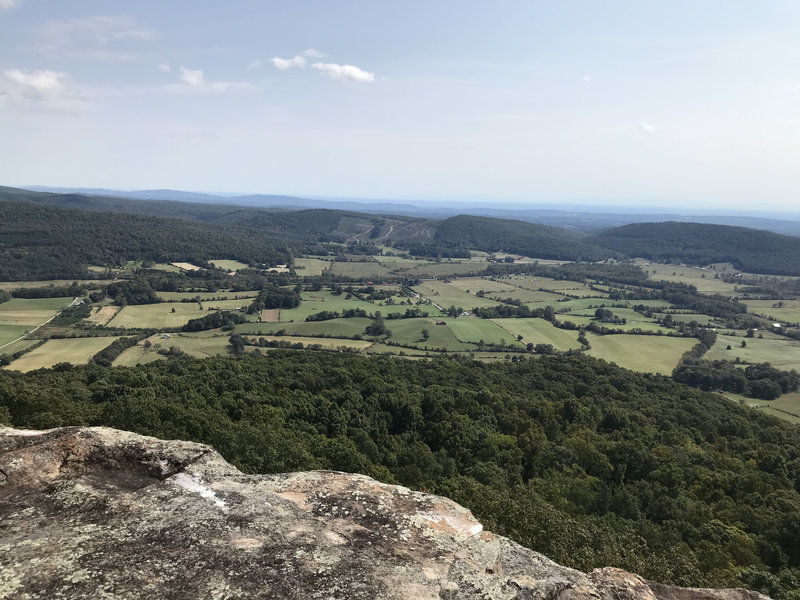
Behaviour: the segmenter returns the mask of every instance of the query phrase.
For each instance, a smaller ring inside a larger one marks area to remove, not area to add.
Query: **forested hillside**
[[[547,259],[578,260],[602,260],[615,254],[563,229],[549,226],[511,220],[461,215],[443,220],[438,226],[434,238],[434,244],[449,248],[473,249],[489,252],[506,252]]]
[[[267,238],[259,239],[231,230],[224,230],[200,223],[177,219],[168,219],[119,213],[96,212],[10,201],[0,201],[0,280],[62,279],[86,277],[85,265],[117,266],[128,260],[172,261],[177,260],[204,260],[220,255],[247,262],[274,264],[286,262],[286,255],[280,245]]]
[[[648,578],[694,586],[743,586],[764,591],[776,598],[798,598],[800,580],[800,428],[765,417],[719,397],[673,383],[667,378],[639,375],[588,357],[564,356],[491,364],[445,358],[429,361],[276,351],[264,356],[248,355],[199,361],[178,359],[131,368],[71,367],[67,365],[27,374],[0,372],[0,420],[21,427],[45,428],[63,425],[106,425],[170,439],[190,439],[211,443],[229,460],[249,472],[275,472],[322,468],[359,472],[447,496],[472,509],[485,526],[564,563],[583,569],[612,565],[638,572]]]
[[[699,265],[704,265],[719,262],[730,262],[737,268],[749,272],[769,274],[800,275],[800,238],[743,227],[677,222],[641,223],[627,225],[608,230],[587,239],[593,243],[632,257],[642,257],[657,261],[676,261]]]

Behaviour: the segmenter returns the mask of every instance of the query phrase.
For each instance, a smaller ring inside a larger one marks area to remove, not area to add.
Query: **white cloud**
[[[63,57],[64,55],[106,61],[134,61],[141,58],[141,45],[158,37],[154,30],[141,26],[134,18],[123,16],[91,16],[44,23],[37,31],[39,42],[32,48],[41,53]]]
[[[14,8],[18,6],[19,6],[19,0],[0,0],[0,10],[4,10]]]
[[[40,70],[27,72],[16,69],[3,70],[5,76],[30,94],[41,97],[57,95],[62,89],[62,80],[66,74],[47,70]]]
[[[306,59],[302,56],[298,55],[290,59],[286,59],[278,57],[271,58],[271,61],[276,68],[282,71],[297,67],[298,68],[305,68],[306,64]]]
[[[655,130],[654,126],[646,122],[642,121],[643,122],[640,122],[638,126],[639,130],[645,133],[650,134],[654,134]]]
[[[363,70],[353,65],[341,65],[333,63],[323,63],[319,62],[312,64],[312,68],[316,69],[336,80],[341,81],[351,81],[359,83],[370,83],[374,81],[374,74]]]
[[[5,79],[0,81],[0,96],[3,107],[42,107],[51,109],[72,111],[87,107],[87,103],[82,88],[70,82],[67,74],[49,70],[36,70],[28,71],[17,69],[7,69],[2,72]]]
[[[192,70],[188,69],[183,66],[180,66],[181,74],[179,77],[180,81],[191,87],[201,86],[206,84],[206,81],[203,70]]]
[[[219,93],[231,91],[238,91],[251,88],[252,84],[245,82],[223,81],[211,81],[207,79],[202,69],[189,69],[181,65],[178,79],[178,83],[167,86],[168,91],[183,92],[193,91],[198,92],[212,92]]]
[[[159,64],[156,68],[164,72],[170,72],[172,69],[171,65],[167,63],[161,63],[163,64]]]
[[[300,55],[309,58],[315,58],[320,59],[325,57],[325,54],[313,48],[310,48],[300,53]]]

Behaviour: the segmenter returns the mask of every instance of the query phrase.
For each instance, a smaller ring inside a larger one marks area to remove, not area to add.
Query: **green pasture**
[[[692,321],[696,321],[702,325],[716,327],[717,320],[712,316],[700,313],[669,313],[673,320],[677,322],[688,323]],[[659,318],[662,318],[666,315],[663,313],[655,315]]]
[[[251,302],[254,297],[258,295],[259,291],[240,291],[236,292],[232,291],[204,292],[164,292],[160,291],[156,293],[157,297],[167,302],[171,302],[192,301],[198,298],[202,301],[208,301],[218,299],[230,300],[239,299],[250,299],[246,302]]]
[[[48,368],[59,363],[66,362],[77,365],[86,364],[92,356],[115,341],[118,337],[90,337],[86,338],[50,339],[41,346],[29,352],[13,362],[6,368],[10,370],[16,370],[24,372],[41,368]]]
[[[5,354],[11,354],[17,350],[10,349],[17,344],[13,344],[11,343],[23,336],[33,328],[33,327],[21,325],[8,325],[0,324],[0,355]]]
[[[29,311],[47,311],[55,313],[71,304],[74,299],[73,297],[58,297],[54,298],[29,299],[25,298],[13,298],[6,302],[0,304],[0,318],[2,318],[2,313],[6,312]]]
[[[248,268],[248,265],[239,261],[234,260],[222,259],[215,259],[213,260],[209,260],[208,262],[218,269],[226,270],[235,271]]]
[[[515,286],[505,282],[491,279],[487,277],[464,277],[453,279],[449,284],[467,293],[476,294],[480,289],[488,293],[492,292],[511,293],[520,289]]]
[[[124,351],[113,363],[114,366],[132,366],[165,358],[157,352],[162,349],[168,350],[172,347],[176,347],[192,357],[201,358],[227,354],[228,350],[230,333],[216,329],[208,331],[187,333],[171,333],[167,339],[162,339],[161,334],[157,334]],[[146,349],[144,341],[149,341],[151,345]]]
[[[486,298],[481,298],[467,293],[448,283],[432,280],[428,281],[424,281],[419,285],[413,288],[415,292],[434,303],[446,309],[451,306],[461,307],[468,312],[474,307],[495,306],[500,303]]]
[[[482,319],[474,317],[460,317],[456,319],[447,319],[447,326],[454,334],[456,338],[462,342],[470,342],[476,344],[481,340],[488,344],[504,344],[522,347],[524,345],[516,340],[516,335],[513,335],[499,324],[500,320],[495,321],[487,319]]]
[[[2,332],[4,328],[0,326],[0,355],[8,355],[10,356],[17,352],[22,351],[37,343],[41,340],[35,339],[24,339],[16,340],[16,338],[11,338],[17,341],[6,342],[2,341]]]
[[[332,262],[315,258],[295,258],[294,265],[296,273],[301,276],[318,276],[320,275],[331,266]]]
[[[693,285],[702,293],[711,294],[719,294],[729,296],[737,295],[736,285],[726,283],[721,279],[714,278],[720,271],[709,269],[705,269],[680,265],[662,264],[654,263],[646,264],[638,260],[637,262],[650,278],[655,281],[663,281]]]
[[[462,262],[443,262],[439,263],[431,262],[427,262],[407,271],[398,267],[392,267],[392,273],[396,275],[408,274],[417,276],[421,278],[428,277],[439,277],[476,274],[486,269],[485,263],[477,263],[466,261]]]
[[[800,424],[800,392],[796,392],[781,395],[778,399],[768,401],[746,397],[736,394],[727,393],[723,394],[730,399],[738,401],[758,410],[771,415],[796,424]]]
[[[238,299],[216,300],[203,301],[201,304],[204,310],[224,310],[229,311],[246,310],[252,302],[253,298],[242,298]]]
[[[180,327],[186,324],[189,320],[205,316],[208,312],[198,308],[198,304],[193,302],[186,303],[180,302],[167,302],[158,304],[138,305],[130,305],[123,307],[117,315],[108,322],[107,326],[112,327],[126,328],[159,329]]]
[[[454,319],[445,319],[449,325],[435,325],[437,319],[416,318],[414,319],[401,319],[385,321],[387,327],[391,332],[390,341],[405,345],[414,346],[421,348],[427,347],[445,349],[449,351],[466,351],[475,349],[476,345],[460,342],[449,326],[450,322]],[[423,328],[427,329],[429,333],[429,340],[424,340],[421,333]]]
[[[328,291],[318,291],[314,292],[302,292],[300,305],[292,309],[281,309],[280,318],[282,322],[295,321],[293,322],[304,321],[310,315],[324,311],[337,312],[353,309],[362,309],[370,313],[379,311],[383,314],[390,312],[389,307],[384,307],[352,297],[348,301],[346,293],[335,295]]]
[[[748,308],[749,313],[763,316],[775,322],[790,323],[800,323],[800,300],[744,300],[743,302]],[[783,306],[775,307],[780,302]]]
[[[601,326],[610,329],[620,329],[626,331],[630,331],[634,329],[640,329],[644,331],[650,331],[654,332],[661,331],[666,334],[671,329],[662,327],[654,321],[646,319],[642,315],[638,315],[639,319],[628,319],[626,324],[601,323],[596,321],[593,317],[585,316],[580,316],[573,313],[567,314],[560,314],[556,317],[563,322],[568,321],[580,326],[586,326],[593,322],[597,322]]]
[[[282,323],[245,323],[234,326],[236,332],[245,335],[270,335],[282,330],[285,334],[290,335],[313,337],[321,337],[325,336],[347,338],[358,335],[362,335],[366,327],[373,321],[367,318],[354,318],[346,319],[340,318],[327,321]],[[387,321],[387,325],[391,328],[392,321]]]
[[[339,262],[335,261],[331,263],[330,272],[337,275],[355,278],[372,278],[379,279],[390,275],[390,270],[385,266],[373,261],[367,262]]]
[[[5,290],[11,290],[23,288],[39,288],[52,286],[57,287],[68,286],[76,282],[79,284],[89,286],[98,286],[108,284],[109,280],[103,280],[92,279],[88,280],[53,280],[0,282],[0,289]]]
[[[719,331],[717,341],[703,357],[708,360],[725,360],[734,361],[737,357],[742,361],[753,363],[769,362],[774,367],[785,370],[797,369],[800,364],[800,341],[788,339],[777,339],[764,337],[762,340],[757,337],[749,338],[744,337],[744,331],[741,335],[731,336]],[[741,347],[742,340],[746,342],[746,348]],[[731,345],[731,350],[726,349],[727,345]]]
[[[548,320],[533,318],[523,319],[513,318],[511,319],[497,319],[493,320],[498,326],[506,330],[515,338],[519,335],[524,336],[521,342],[524,346],[529,343],[538,344],[549,344],[558,350],[567,350],[581,347],[577,339],[579,332],[555,328]]]
[[[549,344],[557,350],[566,350],[582,347],[578,341],[578,332],[554,327],[552,323],[543,319],[494,319],[494,322],[515,337],[521,335],[523,344]]]
[[[373,342],[366,340],[359,340],[315,337],[299,336],[275,336],[266,335],[262,336],[246,336],[250,341],[257,341],[262,338],[268,341],[281,341],[291,343],[301,343],[307,346],[316,344],[322,346],[323,349],[335,350],[342,347],[360,350],[365,350],[371,346]]]
[[[697,343],[697,339],[662,336],[648,336],[623,334],[599,336],[590,332],[586,334],[591,346],[588,354],[597,358],[601,358],[628,369],[641,372],[669,375],[678,363],[682,355]]]

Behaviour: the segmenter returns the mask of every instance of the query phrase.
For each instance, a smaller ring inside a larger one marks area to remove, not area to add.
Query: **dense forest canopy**
[[[663,222],[659,223],[638,223],[610,229],[587,239],[593,243],[629,256],[642,257],[657,261],[676,261],[699,265],[723,262],[731,262],[736,268],[755,273],[800,275],[800,238],[751,228],[683,222]]]
[[[248,355],[199,361],[180,358],[133,368],[72,367],[65,365],[26,374],[0,373],[0,420],[21,427],[45,428],[66,425],[108,425],[158,437],[198,440],[214,445],[227,459],[251,473],[321,468],[358,472],[447,496],[471,508],[489,529],[504,534],[565,564],[584,569],[614,564],[657,580],[697,586],[743,586],[763,590],[778,598],[797,598],[800,581],[800,429],[664,378],[637,374],[589,357],[563,356],[492,365],[448,358],[424,361],[276,350],[266,356]]]

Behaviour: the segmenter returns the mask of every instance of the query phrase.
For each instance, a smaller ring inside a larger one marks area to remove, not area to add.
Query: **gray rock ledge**
[[[615,568],[599,569],[587,574],[558,565],[542,555],[484,530],[467,509],[445,498],[380,483],[366,476],[326,471],[252,476],[242,474],[208,446],[180,441],[164,441],[112,429],[72,427],[41,432],[0,428],[0,598],[11,600],[60,599],[250,599],[547,599],[754,600],[766,597],[750,591],[677,588],[648,582],[637,576]]]

